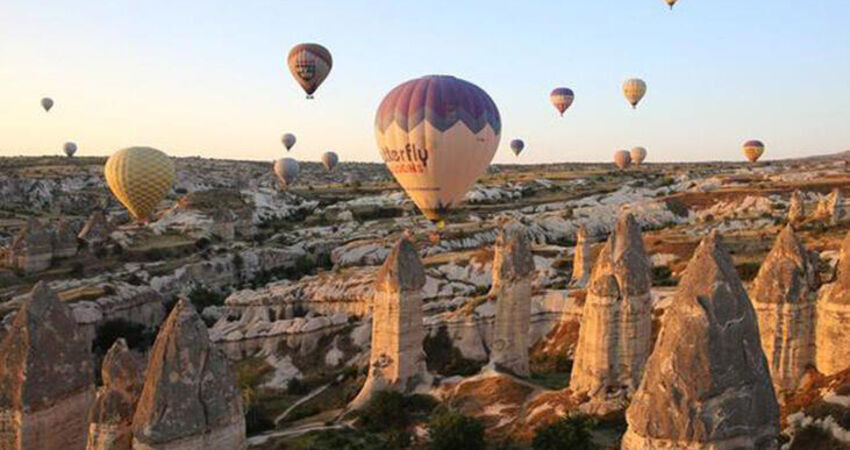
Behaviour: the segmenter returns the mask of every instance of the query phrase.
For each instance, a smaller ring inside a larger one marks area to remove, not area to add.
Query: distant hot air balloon
[[[287,151],[288,151],[295,145],[296,141],[296,136],[291,133],[287,133],[282,136],[281,140]]]
[[[765,148],[764,144],[758,140],[750,140],[745,142],[743,146],[743,151],[747,159],[752,163],[757,162],[764,152]]]
[[[313,98],[312,95],[327,77],[332,67],[332,58],[330,52],[324,47],[318,44],[310,43],[306,43],[297,45],[290,50],[287,60],[288,67],[293,76],[305,91],[308,99]]]
[[[613,159],[614,163],[620,170],[624,170],[628,169],[631,163],[631,157],[629,152],[625,150],[620,150],[615,153]]]
[[[292,158],[283,158],[277,160],[274,164],[274,172],[285,187],[292,185],[300,172],[300,167],[298,162]]]
[[[663,0],[667,3],[671,10],[672,10],[677,1],[678,0]]]
[[[63,150],[65,154],[69,157],[73,157],[77,150],[77,145],[73,142],[66,142],[63,147]]]
[[[51,98],[47,97],[41,99],[40,103],[43,108],[48,113],[53,106],[54,102]]]
[[[550,99],[552,103],[559,112],[562,117],[564,112],[570,107],[574,100],[574,93],[571,89],[564,87],[558,87],[551,91],[550,95]]]
[[[105,164],[104,172],[108,186],[117,199],[126,207],[131,215],[138,221],[146,222],[156,206],[166,195],[170,191],[175,179],[175,171],[173,162],[164,152],[148,147],[132,147],[120,150],[111,155]]]
[[[647,89],[646,83],[642,79],[633,78],[625,81],[622,88],[625,96],[634,109],[644,96]]]
[[[483,174],[494,156],[500,139],[501,123],[498,109],[488,94],[476,85],[451,76],[433,75],[404,82],[389,92],[379,106],[376,116],[376,140],[382,156],[391,172],[425,216],[442,227],[444,218],[450,208],[459,202],[479,176]]]
[[[321,159],[323,164],[328,171],[332,170],[336,166],[338,162],[338,156],[335,152],[329,151],[323,154]]]
[[[524,148],[524,142],[520,139],[515,139],[511,141],[510,146],[512,150],[517,156],[521,153]]]
[[[647,150],[643,147],[638,146],[631,149],[629,153],[630,155],[630,159],[633,163],[637,165],[641,165],[647,155]]]

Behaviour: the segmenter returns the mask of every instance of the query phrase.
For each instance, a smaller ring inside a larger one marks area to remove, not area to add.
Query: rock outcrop
[[[662,319],[662,327],[639,389],[635,394],[627,411],[628,430],[622,441],[622,449],[734,449],[743,448],[776,449],[779,430],[779,410],[766,360],[760,344],[758,327],[754,310],[722,240],[713,230],[700,244],[683,274],[675,297]]]
[[[529,376],[529,362],[528,357],[530,316],[532,288],[535,267],[530,245],[523,226],[516,221],[512,221],[504,226],[496,240],[493,268],[493,283],[496,300],[496,313],[493,343],[490,361],[496,368],[521,376]]]
[[[828,196],[820,198],[815,215],[816,218],[829,222],[828,223],[835,226],[843,217],[843,195],[839,188],[834,188]]]
[[[110,238],[111,228],[102,211],[95,211],[89,218],[78,235],[79,239],[86,243],[90,249],[95,249],[106,244]]]
[[[815,347],[814,313],[818,287],[816,271],[808,252],[798,240],[789,224],[779,234],[772,249],[762,264],[749,294],[757,316],[761,342],[776,391],[780,393],[796,389],[804,374],[807,366],[814,363]]]
[[[789,207],[787,217],[788,223],[792,224],[802,222],[806,218],[804,202],[802,194],[799,190],[794,190],[790,197]]]
[[[92,357],[88,344],[83,339],[71,312],[43,282],[38,282],[18,313],[9,332],[0,345],[0,448],[20,450],[29,449],[51,450],[80,449],[86,446],[87,414],[94,396]]]
[[[374,393],[380,390],[392,390],[410,393],[426,377],[425,356],[422,345],[424,337],[422,306],[422,288],[425,283],[425,271],[413,245],[408,239],[402,237],[393,248],[377,275],[375,283],[375,296],[373,304],[371,349],[369,373],[363,388],[349,406],[353,409],[357,409],[367,404]]]
[[[38,219],[30,218],[24,227],[13,240],[6,253],[6,266],[29,274],[42,271],[50,267],[53,256],[53,235]]]
[[[142,364],[138,355],[129,350],[124,339],[118,339],[104,357],[101,370],[103,385],[98,391],[96,399],[89,416],[89,433],[87,450],[129,450],[132,445],[132,434],[131,429],[134,410],[144,383]]]
[[[585,287],[590,277],[593,263],[591,245],[587,235],[587,230],[585,226],[581,225],[576,234],[576,242],[573,260],[572,277],[571,281],[577,286],[581,288]]]
[[[206,327],[197,313],[188,302],[180,299],[162,326],[150,355],[144,384],[132,422],[133,448],[141,450],[165,449],[169,450],[198,449],[226,450],[246,448],[245,427],[241,394],[234,375],[225,357],[210,344]]]
[[[641,379],[645,363],[651,351],[651,266],[644,249],[640,227],[629,212],[624,212],[619,216],[614,230],[597,258],[589,284],[579,332],[579,337],[570,382],[570,389],[576,393],[586,393],[591,397],[602,397],[611,392],[631,393],[636,389]]]
[[[836,278],[834,282],[823,287],[817,302],[816,311],[816,368],[825,375],[832,375],[850,367],[850,232],[843,241],[836,269]]]
[[[52,254],[53,258],[69,258],[77,254],[78,244],[76,234],[72,226],[69,222],[60,219],[53,235],[52,248]]]

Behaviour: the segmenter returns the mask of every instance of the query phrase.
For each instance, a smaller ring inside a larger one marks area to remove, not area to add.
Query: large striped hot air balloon
[[[515,139],[511,141],[510,146],[512,150],[515,154],[517,156],[521,153],[524,148],[524,142],[520,139]]]
[[[631,157],[629,152],[625,150],[620,150],[615,153],[613,159],[614,163],[620,170],[624,170],[628,169],[631,164]]]
[[[172,161],[164,152],[148,147],[133,147],[120,150],[110,156],[105,165],[104,172],[108,186],[117,199],[124,205],[132,216],[138,221],[143,222],[147,221],[154,209],[170,190],[175,179],[175,169]]]
[[[73,142],[66,142],[63,147],[63,150],[65,154],[69,157],[73,157],[77,150],[77,145]]]
[[[747,159],[752,163],[757,162],[764,152],[765,148],[764,144],[758,140],[748,140],[743,145],[743,151]]]
[[[647,155],[647,150],[643,147],[638,146],[633,148],[629,151],[631,161],[638,166],[642,164],[645,159]]]
[[[282,136],[281,141],[283,144],[286,150],[288,151],[295,145],[296,141],[296,136],[291,133],[287,133]]]
[[[501,121],[498,109],[487,93],[474,84],[451,76],[433,75],[404,82],[388,93],[378,108],[375,123],[377,144],[383,158],[391,172],[425,216],[442,227],[444,218],[451,207],[459,202],[479,176],[483,174],[494,156],[500,139]]]
[[[52,99],[48,97],[45,97],[40,100],[41,105],[46,112],[49,112],[52,107],[53,107],[54,103]]]
[[[559,87],[552,90],[550,94],[550,99],[552,103],[559,112],[562,117],[564,112],[570,107],[574,100],[574,93],[571,89],[564,87]]]
[[[677,0],[664,0],[668,5],[671,10],[672,10],[674,6],[677,2]]]
[[[330,151],[323,153],[321,159],[323,164],[325,168],[329,171],[333,169],[337,164],[339,159],[337,153]]]
[[[274,163],[273,170],[285,188],[292,185],[300,172],[300,167],[298,162],[292,158],[283,158],[278,160]]]
[[[313,98],[313,94],[327,77],[332,67],[332,58],[330,52],[324,47],[318,44],[312,43],[306,43],[297,45],[290,50],[287,60],[288,67],[293,76],[306,93],[308,99]]]
[[[622,87],[624,95],[634,109],[645,95],[647,88],[646,84],[642,79],[634,78],[625,81]]]

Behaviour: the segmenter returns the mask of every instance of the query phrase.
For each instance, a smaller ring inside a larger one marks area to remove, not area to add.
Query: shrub
[[[426,363],[428,370],[444,376],[451,376],[456,375],[469,376],[479,372],[481,368],[481,364],[475,361],[464,358],[461,352],[453,344],[451,339],[448,334],[447,327],[441,326],[433,337],[428,334],[425,338],[423,344],[426,355]]]
[[[104,322],[96,328],[96,336],[92,343],[92,349],[95,354],[102,357],[109,349],[117,339],[122,338],[126,340],[128,347],[143,353],[151,347],[156,337],[156,330],[150,330],[145,326],[135,322],[131,322],[124,319],[115,319]]]
[[[555,450],[567,448],[577,450],[589,450],[597,448],[591,439],[591,430],[595,424],[595,420],[583,415],[572,415],[561,419],[554,423],[540,427],[536,431],[532,444],[533,450]]]
[[[213,306],[221,306],[224,304],[225,296],[219,293],[201,286],[194,288],[187,296],[195,308],[200,314],[206,307]]]
[[[430,441],[428,447],[433,450],[452,450],[456,449],[475,450],[485,450],[484,428],[479,420],[465,416],[458,412],[449,410],[439,412],[432,417],[428,427]]]
[[[410,416],[408,412],[405,408],[405,400],[403,394],[393,391],[377,391],[367,405],[359,414],[359,423],[368,431],[378,432],[390,429],[403,429],[409,425],[410,421]]]

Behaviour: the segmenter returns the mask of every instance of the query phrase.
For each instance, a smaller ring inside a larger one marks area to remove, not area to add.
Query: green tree
[[[597,448],[592,441],[591,431],[595,425],[595,420],[583,415],[576,414],[565,417],[551,424],[543,426],[537,429],[532,444],[533,450],[555,450],[568,448],[574,450],[592,450]]]
[[[428,431],[430,439],[429,449],[436,450],[452,450],[456,449],[475,450],[485,450],[484,428],[480,421],[474,418],[468,417],[458,412],[449,410],[442,410],[433,415],[428,426]]]

